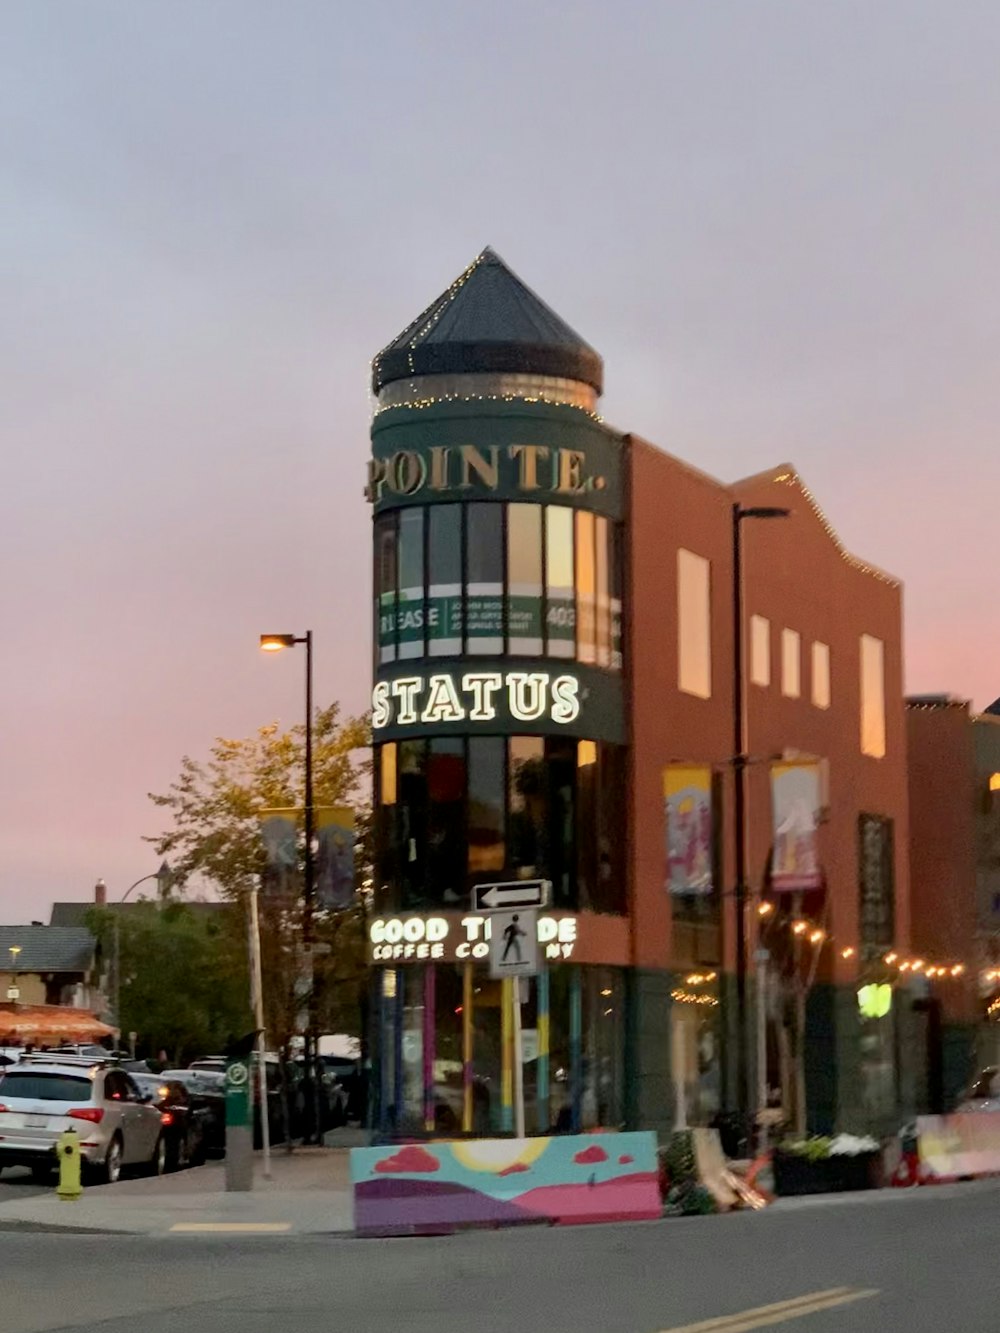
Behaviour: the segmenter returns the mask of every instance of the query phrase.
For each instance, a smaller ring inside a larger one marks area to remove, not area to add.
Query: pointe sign
[[[511,671],[474,670],[407,675],[377,682],[372,694],[372,726],[375,733],[391,726],[398,728],[429,725],[501,722],[527,724],[544,720],[563,726],[576,722],[581,712],[580,683],[576,676],[568,673],[555,674],[545,671]]]

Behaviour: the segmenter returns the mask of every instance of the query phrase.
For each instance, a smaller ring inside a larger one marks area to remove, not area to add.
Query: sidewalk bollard
[[[75,1131],[71,1128],[65,1131],[58,1140],[57,1149],[59,1168],[59,1181],[57,1193],[61,1200],[70,1201],[78,1199],[82,1195],[81,1176],[81,1156],[79,1140]]]

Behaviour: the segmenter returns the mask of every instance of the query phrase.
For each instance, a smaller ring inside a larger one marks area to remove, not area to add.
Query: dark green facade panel
[[[398,741],[422,736],[507,735],[554,735],[624,744],[626,739],[623,684],[619,676],[572,661],[465,656],[458,660],[427,660],[398,662],[379,668],[373,696],[373,742]]]
[[[623,516],[622,456],[621,436],[580,410],[566,405],[497,401],[444,401],[422,409],[392,408],[376,416],[371,432],[373,457],[369,465],[368,494],[376,513],[390,508],[443,501],[490,499],[562,504],[587,509],[619,521]]]

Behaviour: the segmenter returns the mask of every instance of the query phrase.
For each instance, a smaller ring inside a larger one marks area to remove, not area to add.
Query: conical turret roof
[[[375,393],[391,381],[423,375],[467,373],[522,373],[570,379],[592,386],[599,395],[603,386],[603,363],[599,354],[512,272],[499,255],[488,246],[454,283],[373,359],[372,386]]]

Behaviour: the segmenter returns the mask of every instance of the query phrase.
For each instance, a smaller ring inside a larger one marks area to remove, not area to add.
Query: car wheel
[[[149,1164],[149,1174],[155,1176],[161,1176],[166,1173],[168,1166],[168,1154],[166,1141],[161,1134],[157,1140],[152,1157]]]
[[[101,1174],[104,1183],[109,1184],[117,1183],[121,1175],[122,1161],[122,1141],[117,1135],[111,1141],[105,1158]]]
[[[37,1184],[46,1184],[50,1181],[53,1171],[52,1166],[48,1164],[34,1164],[30,1166],[31,1179]]]

